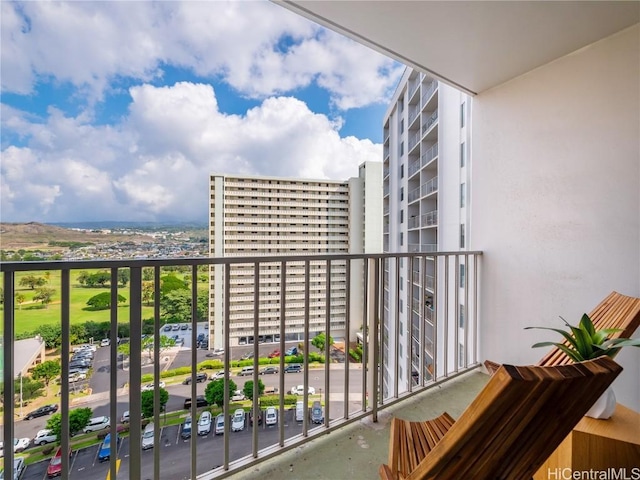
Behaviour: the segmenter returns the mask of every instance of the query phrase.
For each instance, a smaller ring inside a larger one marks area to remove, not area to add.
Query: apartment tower
[[[470,212],[468,201],[470,170],[470,97],[420,72],[407,68],[384,117],[383,130],[383,243],[385,252],[420,252],[426,254],[421,260],[410,264],[405,258],[397,262],[387,262],[384,274],[384,320],[381,338],[384,353],[383,393],[390,394],[386,386],[390,377],[397,374],[400,384],[408,384],[408,376],[413,374],[413,381],[428,381],[434,377],[434,364],[440,369],[455,370],[466,362],[465,340],[472,333],[464,328],[465,309],[466,267],[464,260],[452,265],[444,258],[427,255],[431,252],[463,251],[468,243]],[[445,299],[436,292],[444,292],[445,282],[457,282],[460,288],[458,294]],[[411,357],[411,373],[407,367],[407,356]]]
[[[363,253],[365,248],[381,251],[381,200],[382,167],[380,162],[367,162],[359,169],[359,177],[341,181],[223,175],[212,175],[210,181],[210,256],[226,257]],[[261,266],[259,285],[259,314],[260,334],[258,339],[253,338],[255,282],[252,264],[236,264],[231,267],[229,327],[230,345],[276,342],[280,340],[280,306],[281,280],[280,261]],[[286,266],[286,300],[285,337],[286,341],[301,341],[304,337],[305,299],[305,269],[303,261]],[[355,268],[347,280],[345,262],[336,262],[331,269],[330,294],[330,313],[331,335],[336,339],[345,337],[346,285],[351,282],[351,292],[362,291],[361,276]],[[314,262],[310,266],[309,306],[310,338],[324,331],[327,315],[326,288],[326,261]],[[210,347],[223,347],[224,319],[224,265],[211,266],[210,284]],[[351,318],[362,319],[361,312],[351,310]],[[352,330],[360,326],[357,321],[352,323]],[[367,216],[372,218],[364,227]],[[374,211],[378,207],[377,222]],[[378,245],[371,238],[377,236]]]

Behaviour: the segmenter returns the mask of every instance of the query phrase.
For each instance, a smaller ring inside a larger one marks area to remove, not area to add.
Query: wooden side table
[[[615,478],[639,478],[640,472],[640,414],[618,403],[612,418],[605,420],[600,420],[584,417],[547,460],[534,476],[534,480],[560,480],[566,478],[573,478],[570,472],[581,471],[604,471],[608,469],[626,469],[626,477],[611,477]],[[636,477],[631,476],[635,473]]]

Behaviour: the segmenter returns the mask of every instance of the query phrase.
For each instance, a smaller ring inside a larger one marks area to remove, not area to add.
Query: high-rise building
[[[226,257],[363,253],[365,249],[369,252],[381,253],[381,198],[382,168],[380,162],[367,162],[359,169],[359,177],[341,181],[226,175],[212,175],[210,181],[210,256]],[[282,282],[280,261],[261,265],[258,289],[260,338],[253,337],[255,287],[253,265],[237,264],[232,267],[229,291],[229,333],[231,345],[250,344],[256,341],[268,343],[280,341],[280,297]],[[303,339],[305,311],[305,265],[301,262],[286,270],[286,302],[285,339],[290,341]],[[346,285],[351,280],[351,292],[361,291],[362,275],[353,270],[348,280],[344,263],[337,262],[331,267],[330,296],[330,318],[332,337],[345,337]],[[317,261],[310,264],[310,336],[323,332],[327,311],[326,297],[327,279],[326,262]],[[224,317],[223,265],[214,265],[210,272],[210,346],[218,348],[223,345]],[[362,318],[361,313],[351,310],[352,318]],[[351,329],[357,328],[357,322],[352,322]]]
[[[383,172],[383,243],[385,252],[423,253],[464,250],[467,246],[470,218],[469,198],[470,148],[471,131],[469,123],[471,103],[469,96],[420,72],[407,68],[384,117]],[[425,255],[422,262],[388,262],[385,267],[384,318],[382,337],[385,367],[384,382],[397,371],[401,383],[410,375],[419,376],[421,358],[424,363],[424,376],[428,379],[433,373],[436,337],[447,342],[457,341],[461,347],[458,359],[449,358],[436,364],[449,368],[465,362],[464,337],[454,330],[464,328],[465,296],[462,290],[457,301],[447,298],[448,308],[435,309],[437,303],[444,307],[445,300],[437,296],[438,286],[444,285],[445,279],[437,276],[439,261],[443,266],[447,259]],[[465,287],[465,263],[461,261],[455,266],[456,278],[461,288]],[[408,372],[405,359],[411,354],[412,372]],[[440,355],[447,356],[447,350],[441,348]]]

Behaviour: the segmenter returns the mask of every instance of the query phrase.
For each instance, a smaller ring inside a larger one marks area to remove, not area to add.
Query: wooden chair
[[[591,361],[559,366],[532,366],[520,367],[504,365],[499,368],[483,389],[455,423],[446,413],[434,420],[423,422],[412,422],[393,418],[391,426],[391,435],[388,465],[382,465],[379,470],[382,480],[401,479],[411,480],[422,479],[454,480],[465,479],[507,479],[520,480],[531,479],[542,464],[571,431],[597,399],[623,369],[609,357],[601,357]]]
[[[609,338],[630,338],[640,325],[640,298],[626,296],[614,291],[605,298],[589,315],[593,323],[596,330],[608,328],[614,328],[621,330],[612,334]],[[564,365],[574,363],[564,352],[555,346],[539,361],[537,365]],[[499,368],[500,364],[488,360],[483,363],[491,375]]]

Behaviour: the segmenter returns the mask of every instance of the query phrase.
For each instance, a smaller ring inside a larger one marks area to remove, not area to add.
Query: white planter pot
[[[585,415],[585,416],[597,419],[607,419],[611,417],[614,412],[616,405],[616,400],[614,392],[612,388],[608,387]]]

